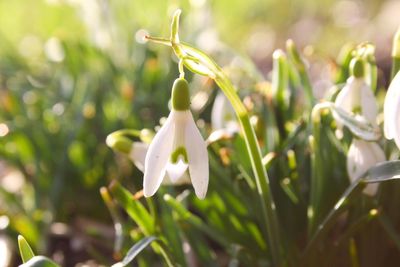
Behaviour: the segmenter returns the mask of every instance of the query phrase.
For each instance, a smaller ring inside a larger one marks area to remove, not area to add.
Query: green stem
[[[247,150],[251,161],[253,172],[254,172],[258,195],[260,200],[264,219],[263,224],[264,228],[263,230],[267,235],[269,245],[273,262],[273,266],[282,266],[282,251],[279,225],[274,200],[270,188],[270,184],[268,176],[262,162],[262,158],[260,148],[258,144],[254,129],[251,125],[249,116],[247,111],[236,92],[234,87],[222,71],[216,73],[215,81],[224,93],[232,105],[240,122],[246,144]]]
[[[287,51],[289,56],[296,68],[300,77],[301,83],[304,89],[308,102],[309,107],[312,108],[316,102],[314,97],[311,83],[307,70],[307,66],[304,60],[301,56],[295,44],[292,40],[289,39],[286,43],[286,45]]]

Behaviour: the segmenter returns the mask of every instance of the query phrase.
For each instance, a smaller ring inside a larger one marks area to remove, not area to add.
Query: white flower
[[[386,138],[390,140],[393,139],[400,150],[400,73],[399,71],[390,84],[385,98],[384,105],[384,134]]]
[[[150,145],[145,160],[144,177],[143,188],[145,197],[152,196],[158,189],[167,174],[172,183],[178,182],[183,175],[188,172],[196,194],[200,199],[204,198],[208,189],[209,171],[207,147],[195,123],[192,115],[189,109],[190,105],[189,90],[186,80],[182,79],[177,79],[173,85],[172,94],[172,109],[165,123],[161,128],[152,141]]]
[[[335,101],[335,105],[350,113],[354,114],[356,119],[369,122],[376,126],[376,118],[378,114],[378,107],[373,93],[371,89],[364,80],[364,67],[361,59],[356,58],[351,61],[350,68],[352,73],[351,77],[347,80],[345,87],[340,91]],[[365,173],[370,168],[380,162],[385,161],[385,157],[384,153],[377,143],[369,142],[359,139],[353,138],[351,145],[347,154],[347,171],[351,181],[353,181]],[[370,184],[365,188],[364,193],[372,196],[376,194],[378,188],[378,184]],[[341,126],[338,122],[339,128]]]
[[[374,166],[378,163],[385,161],[385,156],[383,151],[378,144],[354,138],[349,149],[347,156],[347,171],[351,181],[353,181],[358,178],[366,172],[370,168]],[[376,194],[378,187],[379,183],[373,183],[368,185],[363,192],[371,196]]]
[[[366,119],[366,120],[375,125],[376,118],[378,113],[378,109],[376,101],[373,93],[370,87],[366,83],[362,77],[358,77],[351,76],[347,81],[344,87],[337,96],[335,101],[335,105],[343,109],[348,112],[360,115]]]

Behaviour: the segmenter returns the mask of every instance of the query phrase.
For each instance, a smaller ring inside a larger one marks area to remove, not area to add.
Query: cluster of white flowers
[[[167,119],[153,139],[150,145],[142,142],[132,142],[128,158],[144,173],[143,190],[145,197],[153,196],[161,184],[179,184],[192,183],[196,194],[200,199],[204,198],[208,189],[209,172],[207,146],[207,142],[210,143],[221,136],[230,136],[239,130],[239,126],[235,118],[234,111],[223,94],[217,94],[212,112],[212,124],[214,131],[205,143],[196,125],[190,110],[190,97],[188,85],[185,79],[180,78],[175,81],[172,91],[172,109]],[[374,94],[364,78],[363,60],[355,58],[351,63],[352,74],[336,98],[334,105],[351,114],[358,120],[377,126],[376,119],[378,115],[378,108]],[[351,181],[356,180],[372,167],[377,164],[386,160],[385,154],[378,143],[364,140],[354,137],[348,151],[347,158],[347,171]],[[387,139],[393,139],[400,150],[400,98],[400,71],[390,84],[384,103],[384,134]],[[377,184],[369,184],[363,192],[372,196],[376,194],[378,188]],[[334,116],[337,120],[338,128],[342,127],[340,120],[334,112]]]
[[[373,125],[377,125],[376,120],[378,113],[378,107],[373,93],[371,89],[366,83],[363,77],[363,71],[362,60],[358,59],[353,59],[353,74],[347,81],[346,85],[339,93],[335,101],[335,105],[352,114],[358,119],[363,121],[367,121]],[[368,169],[377,164],[386,160],[385,154],[380,146],[376,143],[362,140],[354,137],[347,154],[347,171],[350,178],[353,181],[365,173]],[[386,96],[384,104],[384,134],[387,139],[394,139],[400,150],[400,73],[398,73],[391,83]],[[378,184],[369,184],[363,192],[369,195],[375,195],[378,188]]]

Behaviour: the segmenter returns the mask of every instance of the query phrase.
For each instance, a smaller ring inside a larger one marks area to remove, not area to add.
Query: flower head
[[[347,171],[351,181],[353,181],[360,177],[363,174],[370,168],[374,166],[378,163],[385,161],[385,156],[383,150],[379,146],[379,145],[373,142],[369,142],[362,140],[354,138],[349,149],[347,156]],[[372,196],[376,194],[378,187],[378,183],[373,183],[375,184],[370,184],[364,189],[364,193]]]
[[[363,117],[372,124],[376,124],[376,118],[378,113],[378,109],[376,101],[373,93],[370,87],[368,86],[363,77],[363,62],[359,59],[353,59],[351,68],[353,73],[351,77],[347,80],[346,84],[342,90],[338,94],[335,101],[335,105],[341,108],[350,113],[356,114]]]
[[[400,150],[400,115],[399,117],[400,111],[400,73],[399,71],[390,84],[385,98],[384,105],[384,134],[386,138],[390,140],[393,139]]]
[[[145,197],[153,196],[167,174],[172,183],[178,182],[183,176],[188,174],[195,190],[196,195],[202,200],[205,196],[208,188],[209,172],[207,147],[195,123],[192,115],[190,111],[190,100],[188,84],[186,80],[179,78],[174,83],[172,91],[172,109],[166,121],[152,141],[148,149],[145,160],[144,175],[144,180],[143,184]]]

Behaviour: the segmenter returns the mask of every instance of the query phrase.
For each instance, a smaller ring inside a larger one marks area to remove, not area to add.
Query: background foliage
[[[287,104],[278,106],[271,92],[272,52],[277,48],[284,48],[287,39],[292,37],[309,63],[309,73],[315,97],[319,100],[335,83],[340,88],[346,80],[348,68],[340,55],[343,46],[369,41],[376,45],[376,58],[379,69],[377,94],[380,104],[389,80],[391,39],[400,22],[396,12],[400,7],[398,1],[289,1],[207,1],[203,0],[177,1],[66,0],[28,1],[0,1],[0,236],[11,252],[18,233],[23,234],[35,251],[49,256],[68,267],[91,259],[100,264],[109,265],[122,257],[134,243],[146,236],[154,235],[160,240],[149,244],[154,250],[145,250],[137,257],[139,266],[153,266],[154,262],[163,263],[162,257],[182,266],[270,266],[269,250],[259,224],[260,215],[251,168],[242,136],[214,143],[209,147],[210,167],[210,185],[206,201],[197,200],[189,186],[163,187],[153,199],[143,199],[137,194],[142,188],[142,174],[122,155],[113,153],[105,144],[107,134],[122,128],[153,129],[168,112],[168,101],[172,82],[178,75],[176,60],[169,48],[143,43],[142,38],[145,32],[168,37],[171,13],[179,6],[183,11],[180,36],[186,41],[207,52],[222,66],[239,91],[253,119],[263,154],[271,160],[267,165],[282,231],[287,263],[291,265],[324,266],[394,266],[400,260],[399,215],[400,187],[397,181],[384,182],[377,197],[372,199],[355,190],[346,203],[346,209],[334,215],[329,229],[307,250],[313,232],[308,229],[307,212],[310,198],[313,148],[309,143],[311,106],[307,105],[293,62]],[[350,184],[345,169],[346,153],[351,140],[349,132],[340,142],[334,135],[335,127],[330,114],[323,114],[318,145],[323,183],[320,191],[318,222],[323,221]],[[194,96],[206,95],[206,101],[193,101],[195,117],[201,119],[199,124],[204,137],[210,135],[210,113],[217,89],[212,80],[189,74]],[[390,142],[382,143],[389,159],[398,159],[398,152]],[[122,225],[113,245],[114,225]],[[13,256],[11,266],[16,265],[20,258]]]

